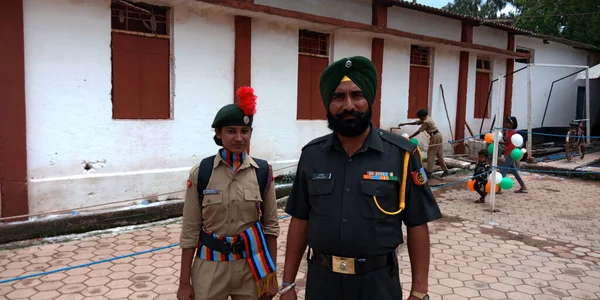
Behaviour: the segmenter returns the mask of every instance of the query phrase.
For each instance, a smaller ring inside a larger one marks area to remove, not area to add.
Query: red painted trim
[[[374,26],[383,27],[387,27],[387,21],[388,11],[387,6],[375,0],[373,0],[372,3],[372,25]]]
[[[373,62],[376,68],[378,76],[378,79],[376,95],[372,108],[372,121],[375,126],[378,127],[380,126],[381,104],[381,94],[382,78],[383,66],[384,44],[384,40],[379,38],[372,38],[372,55],[371,59]]]
[[[513,74],[506,76],[505,89],[504,114],[504,117],[510,116],[512,111],[513,82],[513,78],[514,78]],[[513,33],[509,33],[508,37],[507,46],[507,50],[514,51],[515,47],[515,36]],[[514,59],[508,58],[506,61],[506,74],[511,74],[514,70],[514,63],[515,63]]]
[[[311,14],[262,5],[254,4],[246,2],[239,2],[235,0],[195,0],[197,1],[232,8],[243,10],[250,12],[261,13],[311,22],[324,24],[353,29],[361,30],[379,34],[383,34],[435,43],[459,47],[470,50],[475,50],[494,53],[523,58],[529,58],[531,55],[488,46],[456,41],[447,39],[428,36],[407,32],[395,29],[379,27],[371,25]]]
[[[235,92],[240,86],[251,86],[251,29],[252,19],[245,16],[235,16],[235,40],[234,69],[234,103],[238,102]]]
[[[25,88],[23,14],[23,0],[3,0],[3,8],[0,12],[0,59],[0,96],[0,164],[1,205],[2,211],[1,217],[6,217],[29,214],[27,166]],[[24,219],[13,219],[10,221],[18,221]]]
[[[458,78],[457,105],[455,127],[455,133],[454,140],[464,139],[465,135],[466,110],[467,102],[468,77],[469,61],[469,52],[461,51],[460,54],[460,58]],[[466,22],[462,22],[461,39],[464,42],[471,43],[473,38],[473,25]],[[459,142],[455,148],[456,154],[461,154],[465,153],[465,147],[463,142]]]

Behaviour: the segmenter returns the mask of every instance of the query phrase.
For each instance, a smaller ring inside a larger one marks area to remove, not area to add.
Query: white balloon
[[[409,138],[409,134],[405,133],[403,134],[402,135],[402,136],[408,139]]]
[[[503,177],[502,176],[500,172],[498,171],[496,171],[495,176],[495,180],[494,184],[499,184],[502,180]],[[488,179],[491,183],[492,179],[492,177],[493,173],[491,174],[490,175]]]
[[[515,147],[520,147],[523,143],[523,137],[519,134],[515,134],[511,136],[511,141]]]
[[[524,155],[527,151],[525,148],[522,148],[521,150]]]
[[[503,136],[501,132],[499,130],[497,133],[493,134],[493,140],[497,142],[501,140]]]

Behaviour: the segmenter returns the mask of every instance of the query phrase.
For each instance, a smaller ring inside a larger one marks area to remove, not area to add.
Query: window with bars
[[[476,68],[479,71],[486,71],[491,72],[491,62],[490,58],[486,58],[480,57],[477,59]]]
[[[529,49],[521,47],[517,47],[516,50],[516,52],[521,53],[531,54],[531,58],[530,59],[524,58],[515,59],[515,62],[520,63],[526,64],[533,63],[533,53],[534,53],[532,49]]]
[[[323,108],[319,88],[319,80],[321,74],[329,64],[329,43],[330,41],[329,34],[316,32],[303,29],[299,31],[298,66],[298,79],[297,102],[297,120],[322,120],[326,119],[326,112]]]
[[[170,49],[168,7],[156,6],[144,3],[121,0],[111,0],[111,25],[112,29],[111,44],[112,58],[111,62],[112,70],[112,93],[113,119],[170,119],[171,115],[170,78]]]
[[[430,66],[430,48],[413,45],[411,46],[410,63],[410,64],[414,66]]]
[[[121,0],[113,0],[111,3],[111,26],[113,30],[159,35],[167,36],[169,35],[168,24],[168,17],[167,13],[169,9],[168,7],[156,6],[144,3]]]
[[[321,33],[302,29],[299,33],[299,53],[306,55],[314,55],[319,56],[328,57],[329,51],[329,34]]]

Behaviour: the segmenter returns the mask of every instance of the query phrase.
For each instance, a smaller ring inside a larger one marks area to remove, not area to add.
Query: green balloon
[[[507,177],[504,177],[499,184],[500,188],[507,190],[513,187],[514,183],[513,180]]]
[[[410,141],[412,143],[416,146],[418,146],[419,142],[416,138],[411,138]]]
[[[521,149],[520,148],[516,148],[512,150],[510,154],[511,158],[516,161],[520,160],[523,156],[523,153]]]
[[[493,142],[489,144],[488,148],[488,152],[489,154],[493,154],[494,143]]]

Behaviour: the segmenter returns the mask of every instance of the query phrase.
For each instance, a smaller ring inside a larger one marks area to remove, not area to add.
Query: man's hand
[[[410,295],[407,299],[408,300],[420,300],[420,299],[414,296]]]
[[[281,295],[280,300],[297,300],[297,295],[295,289],[296,288],[292,288],[292,289],[285,293],[286,294]]]
[[[194,292],[193,287],[189,284],[180,284],[179,287],[177,294],[177,299],[180,300],[195,300]]]

